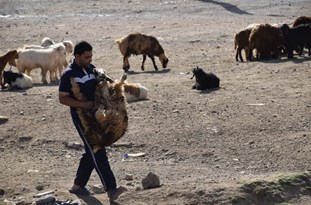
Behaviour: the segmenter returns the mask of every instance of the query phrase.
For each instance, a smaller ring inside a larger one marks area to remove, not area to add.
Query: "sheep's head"
[[[73,52],[73,47],[74,47],[72,42],[68,40],[64,41],[63,40],[63,44],[66,48],[66,53],[69,54]]]
[[[10,66],[12,66],[16,67],[16,61],[14,60],[18,59],[19,56],[17,50],[13,50],[9,52],[10,54],[9,55],[11,56],[8,62]]]
[[[164,53],[160,55],[159,58],[159,59],[161,63],[163,68],[166,68],[169,61],[169,60],[165,55]]]
[[[94,68],[93,72],[94,72],[95,77],[97,81],[98,82],[106,80],[111,83],[112,83],[115,81],[113,80],[108,76],[106,71],[102,68]]]
[[[189,79],[192,79],[196,76],[200,75],[200,73],[204,73],[205,72],[201,69],[203,68],[199,68],[198,65],[195,69],[194,67],[192,71],[193,72],[193,76]]]
[[[284,24],[280,27],[283,33],[283,35],[287,35],[290,29],[290,27],[286,24]]]

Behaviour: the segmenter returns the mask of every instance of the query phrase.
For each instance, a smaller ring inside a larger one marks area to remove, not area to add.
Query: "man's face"
[[[77,55],[75,56],[77,64],[80,65],[80,66],[85,68],[86,67],[92,62],[92,51],[85,51],[83,54],[79,55]]]

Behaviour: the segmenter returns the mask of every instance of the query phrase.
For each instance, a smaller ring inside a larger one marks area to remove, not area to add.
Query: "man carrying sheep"
[[[92,58],[92,47],[87,41],[81,41],[74,46],[74,56],[75,58],[72,64],[67,68],[64,71],[61,78],[59,88],[59,99],[60,103],[69,106],[73,122],[85,146],[85,152],[80,160],[73,186],[68,192],[78,195],[90,195],[89,191],[85,187],[89,179],[94,168],[97,172],[104,188],[107,192],[110,203],[111,202],[117,199],[120,194],[124,191],[123,187],[117,188],[115,177],[110,167],[108,159],[106,155],[106,149],[99,150],[94,154],[93,149],[89,143],[86,136],[83,133],[83,127],[77,113],[77,109],[84,109],[91,110],[94,106],[96,80],[93,71],[94,65],[91,64]],[[80,101],[75,98],[71,89],[71,82],[72,78],[78,84],[81,92],[86,97],[87,101]]]

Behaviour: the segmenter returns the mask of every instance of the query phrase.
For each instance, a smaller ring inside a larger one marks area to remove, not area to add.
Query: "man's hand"
[[[94,102],[90,101],[87,101],[83,103],[83,108],[89,110],[91,110],[94,106]]]

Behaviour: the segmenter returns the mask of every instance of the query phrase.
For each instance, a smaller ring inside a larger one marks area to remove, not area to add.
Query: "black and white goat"
[[[192,70],[193,74],[194,75],[190,78],[193,79],[194,76],[196,81],[197,82],[193,85],[192,89],[202,90],[209,89],[218,88],[219,86],[220,80],[215,74],[211,73],[207,73],[201,68],[197,67]]]
[[[3,75],[4,81],[4,85],[7,84],[9,85],[9,89],[16,90],[21,89],[25,89],[33,87],[33,85],[32,78],[29,76],[25,74],[21,73],[16,73],[11,71],[11,70],[9,71],[4,71]]]

